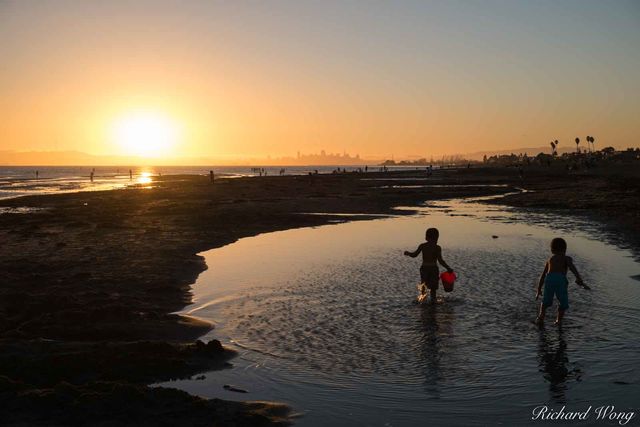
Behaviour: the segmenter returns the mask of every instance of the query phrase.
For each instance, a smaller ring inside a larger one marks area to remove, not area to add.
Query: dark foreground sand
[[[379,188],[390,185],[425,184],[423,172],[409,172],[228,179],[211,184],[205,176],[167,176],[154,183],[154,188],[39,196],[2,201],[0,206],[28,206],[46,209],[29,214],[7,213],[0,217],[0,424],[93,425],[281,425],[289,422],[290,409],[284,405],[261,402],[238,403],[203,399],[172,389],[148,388],[149,383],[184,377],[227,366],[233,354],[216,342],[193,342],[212,326],[202,321],[170,314],[190,303],[189,286],[207,266],[196,253],[263,232],[323,224],[331,220],[360,220],[367,216],[340,217],[309,215],[303,213],[378,214],[392,213],[395,206],[412,206],[427,200],[506,193],[522,186],[535,191],[507,197],[504,201],[515,206],[552,208],[602,218],[630,241],[640,234],[640,191],[635,168],[620,167],[569,174],[562,169],[528,168],[522,183],[515,168],[478,168],[437,171],[427,184],[506,184],[502,187]]]

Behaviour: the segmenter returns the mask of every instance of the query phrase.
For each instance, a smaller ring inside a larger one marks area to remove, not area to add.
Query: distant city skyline
[[[137,165],[141,166],[176,165],[223,165],[227,166],[238,165],[336,165],[354,165],[375,164],[393,160],[398,162],[425,159],[436,162],[444,158],[453,159],[480,160],[485,156],[508,154],[535,156],[540,153],[550,154],[552,150],[548,145],[537,147],[513,147],[509,149],[481,151],[468,153],[457,153],[446,155],[432,155],[428,154],[418,155],[398,156],[362,157],[358,154],[352,156],[345,151],[341,153],[328,153],[324,149],[317,153],[303,153],[298,151],[295,156],[277,156],[233,158],[189,157],[179,156],[163,159],[146,157],[103,155],[94,155],[78,151],[33,151],[27,152],[7,150],[0,150],[0,166],[27,166],[31,165],[56,166],[114,166]],[[567,145],[556,149],[558,154],[575,152],[576,147]]]

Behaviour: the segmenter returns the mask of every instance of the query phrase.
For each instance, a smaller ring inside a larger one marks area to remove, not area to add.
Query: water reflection
[[[638,265],[624,253],[597,239],[571,234],[572,254],[593,283],[603,283],[596,301],[587,293],[572,294],[572,311],[563,331],[549,326],[540,332],[532,326],[536,308],[532,290],[552,238],[560,232],[519,222],[498,208],[450,201],[423,209],[426,215],[407,216],[264,234],[204,253],[209,269],[200,276],[194,289],[195,304],[186,311],[217,323],[208,338],[218,338],[239,348],[242,355],[232,362],[239,368],[216,374],[206,381],[183,381],[177,386],[207,397],[230,397],[220,384],[231,383],[251,389],[253,399],[286,401],[306,413],[299,425],[381,425],[388,420],[395,425],[416,425],[426,417],[436,426],[452,420],[453,410],[459,425],[487,425],[477,414],[488,408],[507,425],[523,425],[523,401],[537,404],[548,399],[572,405],[593,398],[594,389],[605,394],[617,405],[631,404],[640,382],[635,380],[638,353],[637,328],[640,289],[630,276],[637,274]],[[401,249],[414,244],[427,226],[439,227],[446,254],[460,274],[455,293],[445,295],[446,303],[427,307],[414,304],[418,265],[401,257]],[[569,361],[569,356],[589,361],[589,377],[583,377],[579,364]],[[627,380],[624,390],[612,386],[611,377]],[[579,356],[570,350],[580,348]]]
[[[140,174],[136,179],[136,183],[142,185],[150,184],[152,181],[152,175],[149,171],[145,171],[141,173]]]
[[[455,364],[455,353],[452,348],[455,341],[453,328],[455,317],[454,309],[455,301],[446,303],[441,298],[438,304],[432,305],[418,305],[419,319],[418,362],[422,373],[424,389],[428,397],[437,399],[441,398],[442,385],[447,379],[447,373],[452,373],[448,370]]]
[[[563,328],[557,328],[557,331],[548,331],[542,326],[539,332],[538,359],[539,370],[543,375],[544,379],[549,383],[549,390],[551,401],[559,403],[566,403],[566,392],[568,388],[568,384],[571,380],[580,381],[582,374],[581,368],[576,364],[570,362],[567,353],[567,345]],[[557,340],[552,339],[557,333]]]
[[[436,314],[437,306],[427,306],[425,305],[420,307],[422,312],[420,317],[423,334],[420,338],[419,358],[422,363],[422,367],[424,378],[424,385],[426,393],[435,398],[440,398],[440,389],[439,385],[440,369],[441,349],[439,345],[439,326]]]

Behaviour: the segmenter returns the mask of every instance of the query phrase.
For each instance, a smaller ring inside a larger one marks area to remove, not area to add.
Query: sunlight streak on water
[[[136,183],[139,184],[145,185],[146,184],[150,184],[152,181],[152,176],[151,172],[146,171],[141,173],[140,174],[136,179]]]

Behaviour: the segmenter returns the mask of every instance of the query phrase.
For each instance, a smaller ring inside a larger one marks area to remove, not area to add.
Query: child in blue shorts
[[[544,320],[545,310],[552,305],[554,296],[558,299],[559,304],[557,316],[555,323],[556,325],[560,324],[565,312],[569,308],[568,299],[568,287],[567,270],[570,270],[576,276],[576,283],[586,289],[590,289],[583,281],[575,266],[571,257],[566,256],[567,242],[561,238],[554,238],[551,243],[551,248],[552,256],[547,262],[538,284],[536,300],[543,294],[543,299],[539,310],[539,314],[536,320],[536,324],[542,324]],[[544,293],[542,292],[544,284]]]

